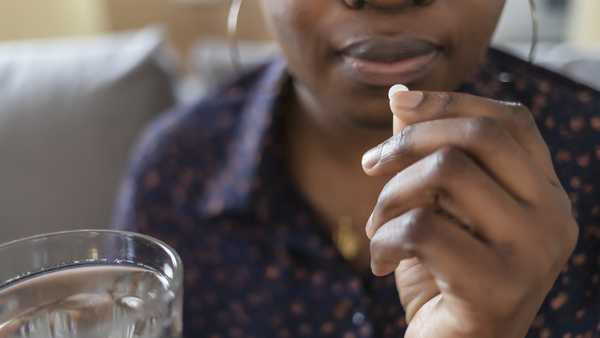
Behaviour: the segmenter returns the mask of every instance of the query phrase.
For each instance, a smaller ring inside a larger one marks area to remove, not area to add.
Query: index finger
[[[547,177],[556,180],[557,178],[553,168],[551,157],[548,148],[539,131],[533,116],[527,108],[521,104],[494,100],[461,93],[436,92],[400,91],[390,95],[390,107],[396,118],[395,128],[401,128],[406,125],[433,120],[456,117],[485,117],[492,118],[499,122],[527,152],[538,165],[542,168]]]

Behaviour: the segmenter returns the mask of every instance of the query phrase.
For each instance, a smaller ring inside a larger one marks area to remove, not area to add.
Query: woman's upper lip
[[[439,45],[427,40],[412,37],[400,36],[372,36],[353,41],[349,43],[340,50],[342,55],[373,62],[381,62],[388,63],[416,57],[432,53],[441,49]]]

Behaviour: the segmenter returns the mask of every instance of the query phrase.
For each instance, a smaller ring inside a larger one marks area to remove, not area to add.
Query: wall
[[[570,38],[576,43],[583,46],[593,46],[600,47],[600,0],[577,0],[572,2],[573,10],[573,14],[571,20],[569,34]]]
[[[214,1],[207,3],[189,0],[143,0],[143,5],[141,0],[105,0],[109,21],[110,30],[122,30],[131,29],[153,23],[165,23],[169,28],[171,40],[178,49],[184,53],[189,49],[198,38],[226,35],[226,21],[229,1]],[[263,21],[259,0],[246,0],[243,5],[239,23],[239,36],[243,39],[268,39],[269,35]]]
[[[6,40],[32,38],[41,38],[59,36],[83,35],[96,34],[106,29],[106,19],[103,0],[0,0],[0,40]]]
[[[185,53],[198,37],[217,36],[224,36],[228,0],[203,1],[195,0],[0,0],[0,40],[95,34],[107,31],[134,29],[153,23],[163,23],[169,27],[171,40],[178,49]],[[571,0],[572,10],[572,19],[566,36],[581,44],[600,44],[600,20],[596,19],[600,11],[600,0]],[[497,40],[512,40],[519,39],[528,41],[530,26],[527,0],[507,0],[507,8],[497,35]],[[266,39],[270,36],[265,28],[259,6],[260,0],[245,0],[240,19],[240,38]],[[541,32],[542,38],[555,40],[565,36],[564,26],[567,20],[559,13],[544,12],[543,0],[537,0],[541,10]]]

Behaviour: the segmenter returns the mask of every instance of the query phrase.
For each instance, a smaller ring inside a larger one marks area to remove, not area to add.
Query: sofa
[[[175,104],[173,63],[165,46],[165,33],[159,28],[150,28],[142,31],[92,38],[0,43],[0,243],[34,234],[83,228],[102,228],[109,225],[115,197],[134,140],[148,121]]]

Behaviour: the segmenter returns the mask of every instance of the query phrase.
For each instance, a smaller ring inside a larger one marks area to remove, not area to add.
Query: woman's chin
[[[358,117],[354,119],[356,126],[360,128],[365,130],[380,131],[392,132],[392,120],[388,118],[384,120],[382,119],[378,119]]]
[[[387,133],[387,132],[391,133],[393,125],[392,114],[389,107],[386,107],[376,111],[363,111],[353,110],[345,112],[345,118],[354,128],[369,131],[379,131]]]

